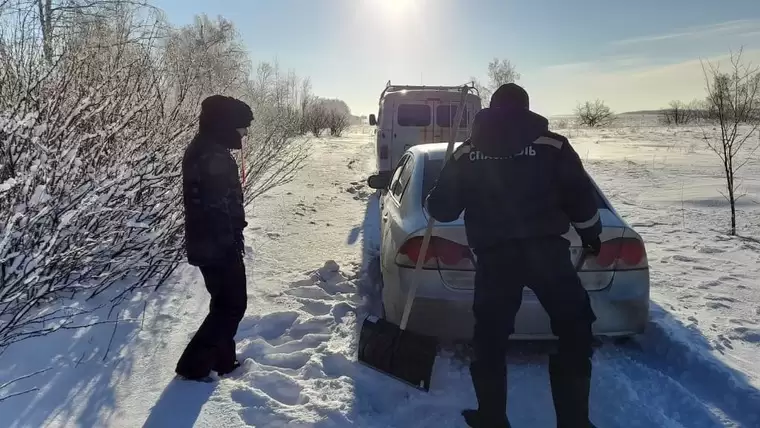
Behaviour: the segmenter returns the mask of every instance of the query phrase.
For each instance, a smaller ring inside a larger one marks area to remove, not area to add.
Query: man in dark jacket
[[[549,131],[547,119],[529,110],[528,94],[518,85],[506,84],[493,94],[490,107],[479,112],[474,119],[471,138],[456,149],[427,199],[428,212],[439,222],[455,221],[463,213],[468,241],[477,259],[473,308],[475,319],[473,342],[474,356],[470,369],[479,406],[478,410],[464,410],[463,415],[471,427],[510,427],[506,414],[506,354],[508,337],[514,330],[515,317],[521,304],[523,286],[530,286],[551,318],[551,328],[559,340],[558,352],[550,357],[549,370],[558,428],[589,428],[588,405],[591,371],[593,313],[587,292],[583,287],[571,261],[569,242],[563,236],[573,225],[589,254],[599,254],[601,225],[593,186],[583,167],[579,157],[565,137]]]
[[[243,230],[246,226],[242,188],[236,163],[229,150],[242,148],[242,140],[253,120],[253,115],[249,106],[235,98],[213,95],[202,102],[198,133],[186,149],[182,165],[185,218],[185,244],[189,264],[199,267],[211,297],[209,313],[181,356],[175,371],[180,376],[191,380],[211,381],[210,372],[215,370],[220,376],[229,373],[240,365],[236,357],[234,337],[247,307],[246,279],[243,258],[244,249]]]

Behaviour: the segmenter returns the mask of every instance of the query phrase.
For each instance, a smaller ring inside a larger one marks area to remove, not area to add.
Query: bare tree
[[[580,124],[590,127],[600,127],[609,125],[614,119],[614,114],[610,108],[601,100],[596,100],[594,101],[588,101],[576,107],[575,114],[577,117]]]
[[[163,53],[163,66],[167,69],[163,74],[165,80],[161,85],[167,87],[166,100],[174,100],[180,104],[178,108],[195,108],[203,97],[217,93],[241,93],[248,82],[248,77],[251,71],[248,55],[240,42],[238,33],[231,22],[221,18],[214,21],[204,15],[196,16],[194,23],[175,29],[170,29],[164,40]]]
[[[667,125],[673,125],[677,126],[682,125],[686,125],[698,118],[699,112],[699,107],[696,101],[687,104],[681,101],[675,100],[669,103],[669,108],[662,111],[661,121]]]
[[[313,97],[311,89],[311,82],[309,78],[305,78],[301,83],[300,97],[299,102],[300,121],[299,126],[299,135],[305,135],[310,129],[310,125],[307,118],[310,104],[313,102]]]
[[[742,61],[743,50],[736,53],[731,52],[729,72],[725,73],[721,72],[718,66],[710,63],[702,64],[706,83],[708,115],[716,124],[720,131],[720,135],[716,135],[703,128],[704,138],[708,146],[721,160],[726,182],[727,195],[724,195],[729,203],[731,212],[731,220],[730,235],[736,235],[736,201],[741,197],[736,179],[737,172],[748,163],[760,146],[760,140],[754,137],[760,126],[760,67]]]
[[[520,79],[521,75],[516,71],[516,67],[507,59],[494,58],[488,65],[487,70],[488,83],[484,85],[480,80],[472,76],[470,79],[475,85],[481,99],[487,102],[491,97],[494,91],[504,84],[509,83],[513,83]]]
[[[52,63],[55,56],[62,53],[55,51],[56,38],[60,36],[61,31],[69,31],[77,26],[76,22],[80,22],[84,19],[91,20],[101,20],[105,17],[120,13],[126,10],[133,10],[138,8],[144,11],[151,9],[156,10],[148,2],[139,0],[12,0],[5,2],[9,4],[13,1],[20,10],[25,10],[37,19],[45,60]]]
[[[509,83],[513,83],[520,79],[520,75],[516,70],[516,68],[509,60],[505,59],[494,58],[488,65],[488,71],[489,83],[492,90],[496,90],[501,85]]]

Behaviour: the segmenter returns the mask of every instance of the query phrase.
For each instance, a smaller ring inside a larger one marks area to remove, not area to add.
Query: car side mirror
[[[370,188],[378,190],[382,190],[387,188],[389,184],[390,178],[389,174],[374,174],[367,179],[367,183]]]
[[[370,114],[369,117],[369,125],[374,126],[378,125],[377,124],[376,117],[374,114]]]

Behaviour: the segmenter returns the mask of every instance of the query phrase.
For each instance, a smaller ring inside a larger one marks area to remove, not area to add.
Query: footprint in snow
[[[697,287],[701,289],[708,289],[713,287],[718,286],[721,284],[720,280],[708,280],[710,281],[705,281],[698,285]]]
[[[727,348],[732,349],[733,349],[732,342],[731,340],[724,335],[720,333],[717,337],[718,341],[719,339],[720,344]]]
[[[334,319],[336,323],[341,323],[346,315],[350,313],[356,313],[356,308],[352,305],[346,302],[342,302],[335,305],[330,312]]]
[[[309,334],[316,335],[323,334],[328,335],[331,333],[330,328],[332,321],[328,319],[315,317],[295,324],[289,329],[288,335],[294,339],[301,339]]]
[[[334,377],[351,376],[355,369],[354,363],[348,360],[345,355],[336,353],[323,356],[322,361],[323,371],[327,376]]]
[[[295,311],[274,312],[260,317],[253,317],[245,322],[253,325],[254,333],[265,340],[273,340],[283,335],[295,322],[300,315],[300,313]]]
[[[269,401],[268,397],[262,394],[259,394],[250,389],[245,388],[241,388],[232,391],[230,395],[231,399],[245,408],[267,407]]]
[[[286,405],[294,405],[303,403],[301,394],[302,388],[297,382],[288,376],[278,372],[260,373],[254,372],[251,378],[251,384],[257,389],[261,391],[274,400]]]
[[[697,250],[699,253],[706,254],[717,254],[726,252],[726,250],[718,247],[703,246]]]
[[[302,303],[301,310],[308,313],[313,316],[320,316],[328,314],[332,310],[333,306],[323,301],[307,298],[299,298],[298,300]]]
[[[705,306],[711,309],[730,309],[730,306],[723,303],[711,301],[711,302],[706,303]]]
[[[734,298],[726,296],[721,296],[712,294],[708,294],[703,298],[706,300],[714,301],[731,302],[735,302],[738,301]]]
[[[356,291],[356,288],[352,281],[342,281],[337,283],[325,282],[318,284],[325,292],[331,295],[335,295],[341,293],[352,293]]]
[[[739,339],[747,342],[754,343],[760,343],[760,328],[753,328],[744,326],[740,326],[733,329],[733,333],[734,333],[731,337],[735,339]]]
[[[255,360],[262,365],[283,369],[298,370],[305,366],[311,358],[313,353],[304,351],[295,351],[297,352],[285,353],[264,354],[255,357]]]
[[[309,364],[318,362],[314,359],[325,351],[328,343],[336,333],[340,335],[342,327],[338,327],[346,322],[346,318],[356,311],[356,303],[352,300],[356,295],[356,284],[340,271],[340,267],[334,260],[328,260],[320,269],[302,273],[308,277],[294,282],[282,294],[288,295],[303,306],[297,311],[282,311],[249,318],[241,325],[242,336],[250,338],[242,352],[254,365],[258,365],[267,376],[251,380],[251,384],[272,399],[282,404],[291,405],[300,403],[302,399],[300,389],[287,382],[288,376],[310,370],[313,376],[320,377],[321,368],[308,369]],[[340,362],[341,357],[334,357],[331,362],[334,369],[344,363],[353,364],[347,361]],[[246,398],[258,403],[256,398]]]
[[[260,338],[248,343],[242,353],[247,358],[249,358],[257,364],[284,369],[298,370],[304,366],[317,351],[321,349],[331,336],[330,334],[316,334],[310,333],[304,335],[298,339],[283,338],[284,343],[273,345],[266,341]]]
[[[374,189],[368,189],[363,183],[357,182],[352,182],[350,186],[344,188],[344,191],[353,194],[355,200],[363,200],[367,199],[370,195],[374,193]]]
[[[680,262],[694,263],[699,262],[699,259],[683,255],[675,255],[671,257],[671,261],[672,260]],[[673,250],[668,250],[671,251]]]
[[[314,299],[331,300],[333,299],[333,296],[325,292],[321,287],[315,286],[306,286],[287,290],[285,293],[291,296],[302,298]]]

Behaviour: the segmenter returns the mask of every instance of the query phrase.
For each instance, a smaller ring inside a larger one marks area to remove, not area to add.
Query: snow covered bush
[[[252,66],[231,23],[199,16],[193,24],[173,29],[157,11],[134,2],[116,0],[87,2],[87,13],[70,13],[79,2],[13,0],[0,3],[0,350],[14,342],[73,326],[74,317],[86,311],[72,299],[92,298],[108,291],[109,304],[117,304],[137,287],[160,287],[183,259],[183,219],[180,164],[184,150],[196,130],[200,100],[216,92],[239,97],[253,106],[256,119],[241,154],[246,204],[271,188],[289,181],[307,156],[305,140],[299,136],[301,124],[298,78],[291,72],[284,76],[276,65],[261,65],[256,76],[250,77]]]
[[[126,41],[135,34],[97,20],[78,24],[75,32],[63,32],[52,50],[58,55],[50,65],[43,57],[14,59],[38,65],[38,71],[3,76],[3,84],[12,80],[19,96],[4,99],[0,109],[0,234],[0,347],[64,327],[78,311],[69,306],[53,304],[82,294],[92,298],[117,283],[120,291],[115,300],[136,287],[162,284],[181,259],[182,220],[179,166],[181,144],[191,138],[190,125],[177,122],[163,114],[157,86],[151,81],[152,58],[142,50],[144,46]],[[41,46],[33,39],[2,41],[33,48]],[[99,48],[89,40],[113,42]]]
[[[331,136],[339,137],[351,125],[353,117],[348,106],[344,101],[337,99],[328,99],[316,97],[312,97],[308,101],[305,107],[305,115],[304,120],[307,128],[315,137],[319,137],[325,129],[329,130]]]
[[[352,118],[350,109],[344,101],[336,99],[324,100],[328,112],[328,116],[327,120],[328,124],[328,128],[331,136],[339,137],[350,126]]]
[[[246,202],[249,203],[254,199],[272,188],[290,181],[295,173],[302,167],[309,154],[307,140],[302,137],[304,103],[308,104],[310,97],[308,80],[304,80],[300,86],[298,77],[293,72],[283,73],[277,63],[271,64],[265,62],[259,65],[255,79],[249,83],[242,99],[250,103],[254,111],[255,119],[251,129],[251,135],[243,148],[245,175],[243,185]]]
[[[316,99],[311,102],[307,108],[305,120],[308,125],[308,128],[316,138],[320,137],[324,129],[329,128],[329,111],[326,105],[320,99]]]

